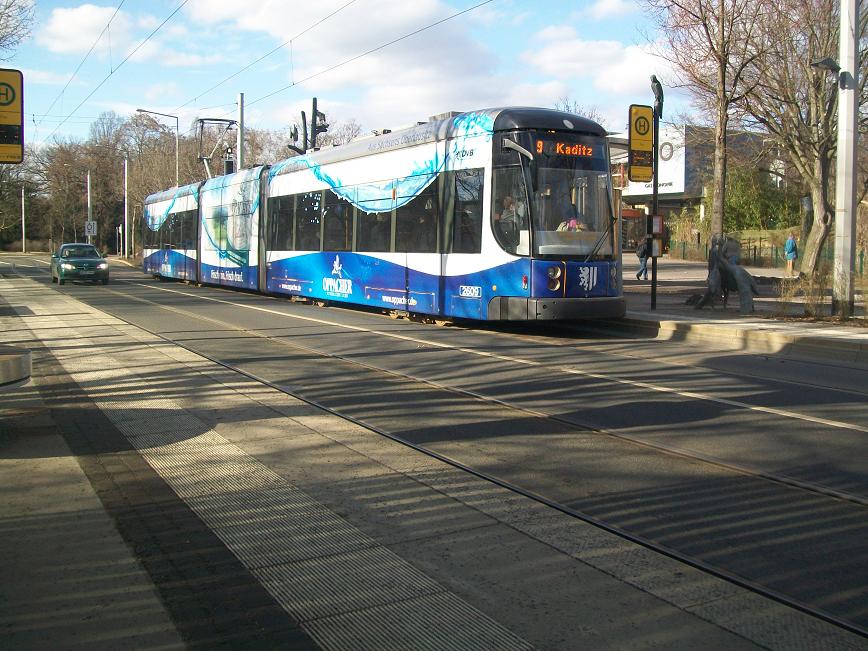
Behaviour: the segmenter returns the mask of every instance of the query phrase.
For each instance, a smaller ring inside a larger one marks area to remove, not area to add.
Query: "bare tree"
[[[326,133],[319,135],[317,143],[319,147],[336,146],[346,144],[351,141],[362,133],[362,127],[353,117],[345,121],[340,122],[330,127]]]
[[[660,55],[674,65],[676,76],[675,85],[692,91],[698,104],[714,116],[715,140],[711,221],[711,235],[722,233],[727,169],[727,134],[733,106],[742,99],[752,82],[744,74],[764,44],[755,37],[762,19],[763,5],[757,0],[642,0],[651,9],[664,40]]]
[[[7,60],[11,58],[13,50],[24,40],[29,37],[33,20],[34,4],[31,0],[0,0],[0,60]]]
[[[839,4],[834,0],[763,0],[768,18],[755,38],[766,43],[766,50],[752,62],[750,72],[753,82],[750,92],[740,101],[748,119],[762,129],[787,156],[800,175],[810,195],[813,208],[813,222],[802,255],[802,271],[810,274],[816,270],[821,250],[833,220],[833,161],[835,156],[838,88],[836,76],[812,66],[811,62],[827,57],[835,59],[837,55],[839,23]],[[865,15],[863,12],[861,30],[860,106],[866,103],[865,82],[868,65],[865,49]]]
[[[602,125],[604,124],[605,120],[598,107],[592,105],[586,107],[576,101],[571,99],[567,94],[555,102],[554,108],[561,111],[581,116],[594,121]]]

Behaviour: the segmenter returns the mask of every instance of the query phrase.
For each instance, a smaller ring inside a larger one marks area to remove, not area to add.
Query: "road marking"
[[[34,261],[38,262],[42,264],[50,265],[50,262],[43,260],[35,258],[28,258]]]
[[[267,308],[242,304],[227,300],[209,297],[167,288],[157,287],[143,283],[131,283],[147,288],[276,315],[283,317],[351,330],[448,350],[452,350],[482,357],[490,358],[526,366],[553,368],[564,373],[612,382],[617,384],[719,404],[803,421],[832,427],[868,433],[868,427],[839,421],[806,415],[782,409],[752,405],[740,401],[717,397],[697,392],[681,390],[640,381],[627,379],[561,366],[550,367],[540,362],[506,355],[456,346],[451,344],[431,341],[409,336],[386,332],[363,327],[333,322],[327,320],[291,314]]]

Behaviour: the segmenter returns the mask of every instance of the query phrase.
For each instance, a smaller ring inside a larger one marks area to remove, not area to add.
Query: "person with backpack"
[[[640,266],[636,276],[638,281],[644,275],[644,280],[648,280],[648,274],[647,263],[652,251],[651,236],[645,236],[640,242],[636,250],[636,254],[638,257],[640,262]]]

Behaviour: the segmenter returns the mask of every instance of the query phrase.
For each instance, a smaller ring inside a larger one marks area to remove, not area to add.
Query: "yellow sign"
[[[631,105],[629,116],[629,144],[628,177],[630,181],[643,182],[651,181],[653,174],[653,152],[654,148],[653,135],[653,110],[651,106],[637,105]]]
[[[23,128],[24,124],[23,101],[23,75],[20,70],[0,69],[0,163],[10,163],[15,164],[23,162],[24,137]]]

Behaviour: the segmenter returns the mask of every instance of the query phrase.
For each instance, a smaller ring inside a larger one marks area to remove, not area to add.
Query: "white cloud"
[[[22,71],[25,82],[28,84],[49,85],[56,85],[61,86],[66,84],[70,77],[70,73],[59,73],[30,69],[23,69]]]
[[[568,96],[568,88],[565,82],[558,80],[553,80],[536,84],[520,84],[510,87],[503,100],[503,105],[552,107],[560,98]]]
[[[181,52],[167,48],[163,48],[160,53],[159,61],[162,65],[176,67],[186,67],[190,68],[208,66],[223,62],[225,59],[222,54],[203,55]]]
[[[36,42],[52,52],[63,54],[86,53],[103,31],[115,12],[115,7],[100,7],[90,4],[86,4],[73,8],[57,8],[53,10],[45,26],[37,33]],[[112,50],[121,51],[123,45],[129,43],[131,22],[128,16],[123,12],[118,12],[113,19],[109,30],[104,33],[93,50],[102,53]]]
[[[545,28],[535,36],[543,44],[538,49],[526,52],[522,55],[523,60],[539,69],[543,73],[558,79],[570,78],[589,79],[594,89],[619,95],[628,95],[648,92],[650,75],[655,73],[659,76],[668,74],[670,67],[666,62],[652,54],[652,46],[625,45],[621,42],[604,40],[582,40],[571,27],[558,27]]]
[[[144,92],[145,98],[151,102],[162,101],[168,98],[175,98],[179,96],[180,90],[179,86],[174,82],[168,82],[170,83],[155,84],[147,88]]]
[[[595,19],[602,19],[632,13],[635,9],[634,3],[629,0],[597,0],[588,10],[588,14]]]

